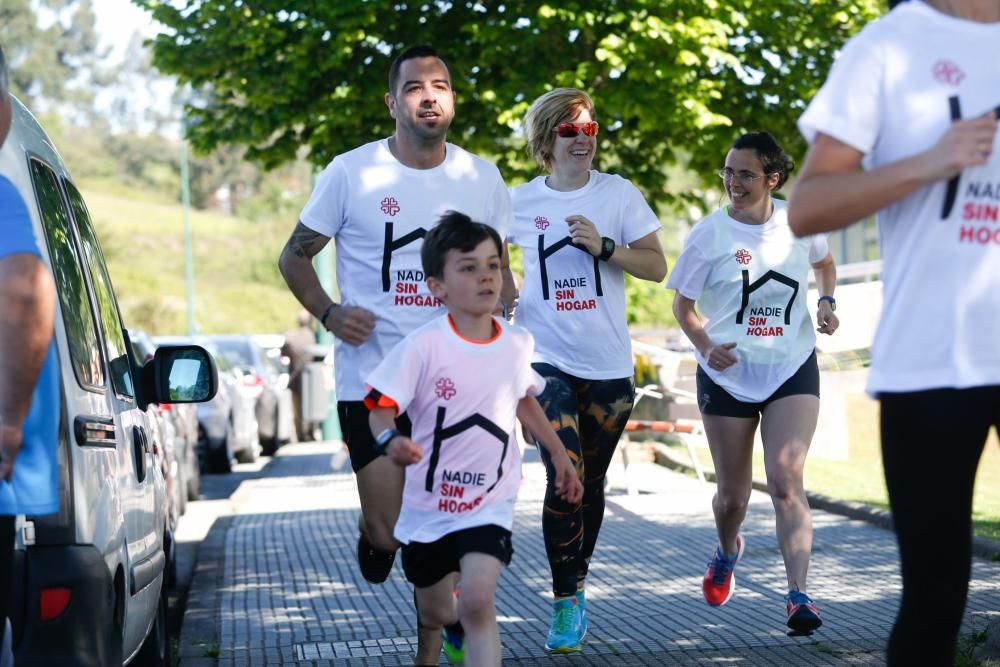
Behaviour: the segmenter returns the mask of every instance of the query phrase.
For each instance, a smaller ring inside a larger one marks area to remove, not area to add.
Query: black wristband
[[[608,261],[614,253],[616,246],[614,240],[608,237],[602,237],[601,253],[598,255],[598,259],[602,261]]]
[[[390,443],[394,438],[400,435],[400,432],[394,428],[388,428],[383,431],[376,437],[373,445],[375,450],[379,456],[383,456],[387,454],[387,450]]]
[[[325,329],[329,330],[325,322],[328,317],[332,312],[335,308],[339,307],[339,304],[332,302],[325,310],[322,315],[320,319],[320,323]]]

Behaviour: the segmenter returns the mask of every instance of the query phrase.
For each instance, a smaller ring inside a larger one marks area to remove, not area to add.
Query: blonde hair
[[[597,120],[593,101],[589,95],[581,90],[573,88],[556,88],[542,95],[533,102],[525,117],[525,123],[528,151],[541,167],[549,168],[556,136],[553,130],[559,122],[569,118],[574,118],[584,109],[590,112],[592,119]]]

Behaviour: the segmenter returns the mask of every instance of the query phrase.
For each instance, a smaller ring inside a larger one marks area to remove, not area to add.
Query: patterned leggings
[[[633,408],[635,389],[633,377],[589,381],[569,375],[548,364],[536,363],[532,367],[547,380],[546,388],[538,399],[552,426],[565,446],[584,488],[582,504],[570,505],[556,495],[554,487],[554,470],[550,458],[544,448],[538,447],[547,472],[547,484],[542,523],[546,550],[552,574],[554,596],[571,597],[586,577],[602,523],[605,509],[604,486],[605,475],[618,442]]]

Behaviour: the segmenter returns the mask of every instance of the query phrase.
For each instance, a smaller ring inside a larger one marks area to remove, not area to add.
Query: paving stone
[[[496,599],[505,664],[524,666],[593,665],[698,665],[722,662],[744,665],[883,665],[884,645],[901,596],[895,536],[880,527],[814,510],[814,551],[810,569],[809,592],[821,609],[825,625],[811,637],[787,637],[783,597],[786,587],[770,499],[754,491],[744,527],[746,551],[736,570],[737,592],[725,607],[709,608],[701,598],[700,580],[716,542],[710,500],[715,488],[652,464],[639,463],[629,467],[630,480],[643,491],[636,496],[609,492],[601,535],[588,578],[588,642],[582,655],[547,656],[542,648],[551,611],[550,581],[540,526],[545,472],[530,449],[515,520],[513,563],[502,575]],[[363,581],[355,563],[358,505],[355,483],[347,465],[331,470],[335,444],[285,446],[256,479],[244,481],[232,498],[240,513],[213,526],[198,567],[219,574],[195,579],[215,583],[217,590],[191,591],[200,606],[193,620],[204,635],[213,618],[221,665],[409,665],[416,647],[412,593],[397,562],[387,583],[375,586]],[[966,621],[998,618],[1000,607],[1000,563],[975,560]]]

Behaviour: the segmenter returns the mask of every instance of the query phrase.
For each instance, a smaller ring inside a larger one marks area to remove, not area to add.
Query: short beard
[[[406,123],[405,128],[413,138],[423,145],[431,146],[437,144],[445,139],[450,128],[451,120],[445,122],[440,122],[434,127],[429,127],[414,123]]]

